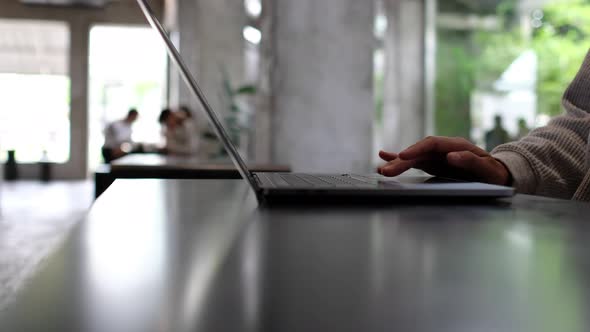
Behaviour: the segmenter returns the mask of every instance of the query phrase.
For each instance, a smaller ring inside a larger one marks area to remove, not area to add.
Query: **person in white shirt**
[[[125,118],[111,123],[104,130],[105,141],[102,150],[102,154],[105,162],[109,163],[114,160],[133,152],[132,129],[133,124],[137,119],[139,115],[136,109],[131,109]]]
[[[195,154],[198,150],[200,146],[198,127],[192,112],[187,106],[181,106],[176,113],[180,119],[181,125],[185,135],[190,136],[190,141],[192,154]]]
[[[191,119],[188,119],[184,116],[165,108],[160,114],[159,121],[162,126],[162,133],[165,140],[165,147],[163,152],[169,155],[192,156],[196,155],[198,151],[198,135]]]

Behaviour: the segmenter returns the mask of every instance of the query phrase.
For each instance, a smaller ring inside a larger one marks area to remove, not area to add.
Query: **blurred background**
[[[381,148],[397,151],[426,135],[464,136],[484,147],[492,148],[503,141],[516,140],[561,112],[561,96],[588,50],[587,35],[590,31],[590,2],[585,0],[377,0],[373,1],[309,0],[151,0],[151,4],[164,21],[172,37],[217,112],[221,115],[245,158],[251,161],[288,164],[294,171],[371,171],[377,164],[376,152]],[[103,129],[111,122],[123,118],[132,107],[141,114],[133,127],[133,141],[156,144],[162,141],[158,116],[162,109],[187,105],[194,112],[197,136],[203,138],[198,155],[203,160],[223,157],[195,99],[184,86],[156,35],[149,29],[134,0],[2,0],[0,4],[0,158],[5,162],[9,151],[14,151],[21,178],[35,178],[39,161],[51,162],[55,179],[86,179],[102,164]]]

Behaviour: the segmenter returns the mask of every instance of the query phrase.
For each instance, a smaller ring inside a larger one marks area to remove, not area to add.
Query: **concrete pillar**
[[[426,11],[425,0],[384,0],[386,13],[388,20],[388,27],[385,39],[386,69],[384,95],[384,148],[391,151],[399,151],[412,144],[426,135],[427,129],[427,106],[425,86],[425,44],[425,17]]]
[[[86,178],[88,167],[88,70],[89,44],[89,35],[90,23],[83,19],[79,19],[70,23],[70,73],[71,85],[70,138],[70,159],[63,170],[64,174],[57,174],[61,178],[70,178],[81,179]]]
[[[263,11],[259,19],[259,25],[263,37],[259,46],[258,80],[257,81],[258,92],[255,99],[254,134],[253,140],[254,148],[254,157],[257,162],[262,163],[270,163],[272,160],[272,115],[273,106],[272,101],[272,95],[273,91],[271,78],[274,64],[274,52],[272,40],[273,30],[273,22],[271,13],[273,13],[274,0],[261,0]]]
[[[373,122],[375,113],[372,89],[373,75],[372,59],[374,38],[373,33],[374,9],[373,1],[343,0],[326,0],[322,1],[308,0],[276,0],[273,5],[273,33],[274,63],[272,72],[273,108],[272,118],[273,140],[272,152],[274,161],[288,164],[296,171],[333,172],[366,172],[370,170]]]
[[[177,23],[179,51],[185,61],[207,96],[212,107],[221,115],[225,114],[227,106],[223,97],[222,82],[222,70],[226,70],[230,78],[231,83],[235,86],[243,83],[244,69],[244,50],[243,29],[246,23],[246,16],[243,1],[227,0],[179,0],[177,6],[178,19]],[[194,110],[199,110],[196,114],[198,118],[203,119],[200,105],[186,87],[183,81],[179,83],[177,103],[191,105]],[[172,79],[179,80],[178,76]]]

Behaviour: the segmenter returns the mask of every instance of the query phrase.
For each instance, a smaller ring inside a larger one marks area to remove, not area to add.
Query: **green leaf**
[[[235,93],[237,95],[252,95],[256,94],[258,89],[257,88],[255,85],[244,85],[236,90]]]

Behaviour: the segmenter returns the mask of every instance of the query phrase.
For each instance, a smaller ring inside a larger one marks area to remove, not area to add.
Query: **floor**
[[[0,312],[14,299],[16,292],[50,253],[57,248],[72,227],[84,217],[93,200],[93,186],[91,181],[77,182],[54,182],[47,184],[30,181],[21,181],[17,182],[4,182],[0,184]]]

